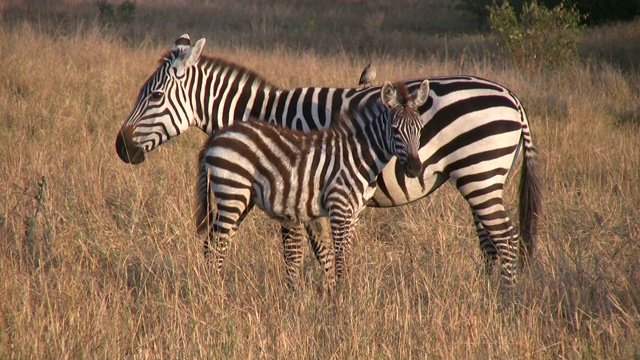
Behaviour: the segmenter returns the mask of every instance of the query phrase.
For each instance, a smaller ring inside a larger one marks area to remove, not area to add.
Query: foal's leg
[[[303,259],[303,252],[302,247],[304,232],[302,225],[297,225],[295,226],[281,227],[281,234],[283,243],[286,277],[287,286],[293,290],[297,290],[300,282],[300,269]]]
[[[232,200],[217,198],[211,198],[211,201],[216,201],[216,214],[214,220],[211,224],[207,240],[205,242],[205,257],[213,267],[217,273],[220,273],[227,253],[229,242],[237,230],[239,226],[254,206],[253,202],[238,201],[237,199]]]
[[[301,245],[305,230],[309,237],[309,241],[316,258],[323,270],[325,279],[324,282],[326,291],[327,284],[335,280],[335,273],[334,266],[333,245],[330,231],[330,227],[326,218],[320,218],[311,221],[305,225],[304,229],[293,228],[293,229],[283,226],[281,228],[282,239],[284,247],[284,255],[286,268],[288,279],[287,278],[288,286],[295,289],[299,278],[299,269],[302,262],[303,256]]]
[[[351,257],[351,238],[353,231],[353,224],[356,222],[351,218],[344,219],[346,218],[335,215],[330,215],[330,225],[334,243],[335,269],[336,278],[339,279],[343,278],[348,270]]]
[[[335,281],[330,279],[335,277],[334,259],[333,240],[331,233],[331,228],[327,218],[319,218],[306,224],[305,228],[309,237],[309,240],[315,256],[322,268],[325,276],[325,288],[328,281]]]

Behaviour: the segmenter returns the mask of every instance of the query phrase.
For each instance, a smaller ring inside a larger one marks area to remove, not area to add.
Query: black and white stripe
[[[350,235],[360,213],[375,190],[377,176],[394,155],[408,177],[417,177],[421,172],[421,164],[418,154],[419,135],[424,122],[416,110],[428,98],[429,84],[426,79],[416,93],[409,96],[403,82],[396,88],[386,81],[381,92],[384,107],[377,102],[372,102],[359,111],[354,111],[324,130],[301,132],[256,121],[238,122],[213,135],[200,153],[199,160],[198,202],[199,210],[198,220],[201,229],[210,228],[206,249],[210,251],[211,244],[215,243],[213,261],[216,269],[220,271],[229,240],[252,207],[256,205],[291,231],[300,235],[305,224],[320,217],[328,217],[334,242],[335,276],[343,277],[345,256],[349,251]],[[301,261],[300,236],[288,236],[292,242],[285,242],[287,278],[290,285],[295,287],[299,278],[299,268]],[[332,289],[335,279],[331,266],[325,267],[327,286]]]
[[[471,207],[488,271],[496,260],[501,260],[503,277],[512,282],[515,275],[515,262],[518,246],[522,255],[532,255],[538,217],[541,210],[540,192],[535,163],[535,152],[527,119],[521,103],[511,91],[494,82],[471,76],[431,77],[429,99],[418,110],[427,123],[421,131],[419,156],[423,164],[421,176],[416,179],[407,179],[394,157],[378,178],[378,186],[369,206],[387,207],[405,204],[427,196],[448,180],[454,183]],[[187,35],[182,36],[142,88],[132,112],[117,135],[116,150],[123,161],[136,164],[144,161],[144,154],[193,126],[209,134],[226,127],[238,120],[246,120],[250,117],[305,131],[327,127],[338,113],[355,109],[380,95],[380,87],[358,88],[299,88],[288,90],[279,89],[251,71],[220,59],[201,56],[204,38],[191,47]],[[520,220],[523,244],[518,245],[518,237],[504,208],[503,189],[508,173],[523,148],[524,156],[520,196]],[[416,90],[423,79],[405,81],[410,92]],[[322,244],[315,243],[314,250],[322,252]]]

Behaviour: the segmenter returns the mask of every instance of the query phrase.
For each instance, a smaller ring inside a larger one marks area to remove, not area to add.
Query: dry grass
[[[639,76],[598,59],[565,71],[529,78],[486,58],[455,51],[453,56],[394,56],[393,52],[339,51],[332,53],[282,45],[267,49],[242,42],[247,33],[219,42],[209,40],[204,52],[242,63],[282,86],[354,86],[363,65],[373,56],[380,78],[395,79],[426,75],[469,73],[495,79],[517,92],[527,108],[541,158],[546,213],[541,225],[538,252],[530,269],[521,276],[516,305],[508,305],[481,273],[477,242],[467,205],[449,184],[425,200],[402,208],[366,211],[359,227],[353,271],[336,297],[325,299],[318,292],[322,273],[310,254],[304,263],[305,287],[295,295],[285,291],[278,227],[257,210],[245,221],[232,247],[223,282],[208,272],[202,257],[202,238],[197,236],[193,219],[196,152],[205,135],[193,130],[149,155],[146,164],[136,167],[123,164],[114,153],[115,134],[129,111],[141,84],[155,67],[157,58],[183,30],[170,28],[167,35],[152,31],[146,42],[123,37],[121,32],[73,21],[53,31],[42,18],[8,22],[21,8],[3,7],[5,24],[0,32],[0,274],[0,358],[503,358],[631,358],[640,356],[640,138]],[[507,193],[510,213],[516,214],[515,175]],[[478,35],[455,39],[472,47],[488,40]],[[205,27],[192,36],[216,37],[216,33]],[[604,29],[602,37],[616,38],[611,29]],[[207,3],[210,8],[226,2]],[[266,41],[259,33],[255,42]]]

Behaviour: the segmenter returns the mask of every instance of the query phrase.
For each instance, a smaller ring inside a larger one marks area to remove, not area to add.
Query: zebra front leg
[[[334,251],[330,225],[327,218],[319,218],[306,224],[305,228],[309,237],[309,241],[315,256],[322,268],[324,273],[324,290],[330,292],[329,284],[335,283]]]
[[[281,226],[281,233],[283,244],[283,250],[285,263],[286,281],[288,288],[292,290],[297,290],[300,282],[300,267],[303,261],[302,240],[304,235],[302,225],[290,227]]]
[[[353,224],[356,222],[351,219],[346,219],[339,217],[330,216],[330,220],[331,232],[333,237],[335,262],[335,275],[338,280],[343,278],[348,271],[349,265],[351,258],[351,236],[353,232]]]

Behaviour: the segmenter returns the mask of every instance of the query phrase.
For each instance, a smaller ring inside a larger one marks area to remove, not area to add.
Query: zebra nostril
[[[405,166],[405,172],[407,177],[412,178],[419,176],[422,170],[422,164],[419,158],[410,158],[406,165]]]
[[[116,141],[115,145],[118,156],[119,156],[124,162],[127,154],[125,143],[122,135],[119,131]]]
[[[142,163],[145,159],[144,155],[144,151],[140,148],[130,143],[128,143],[122,131],[120,131],[117,136],[116,143],[115,142],[116,151],[119,157],[123,162],[136,165]]]

